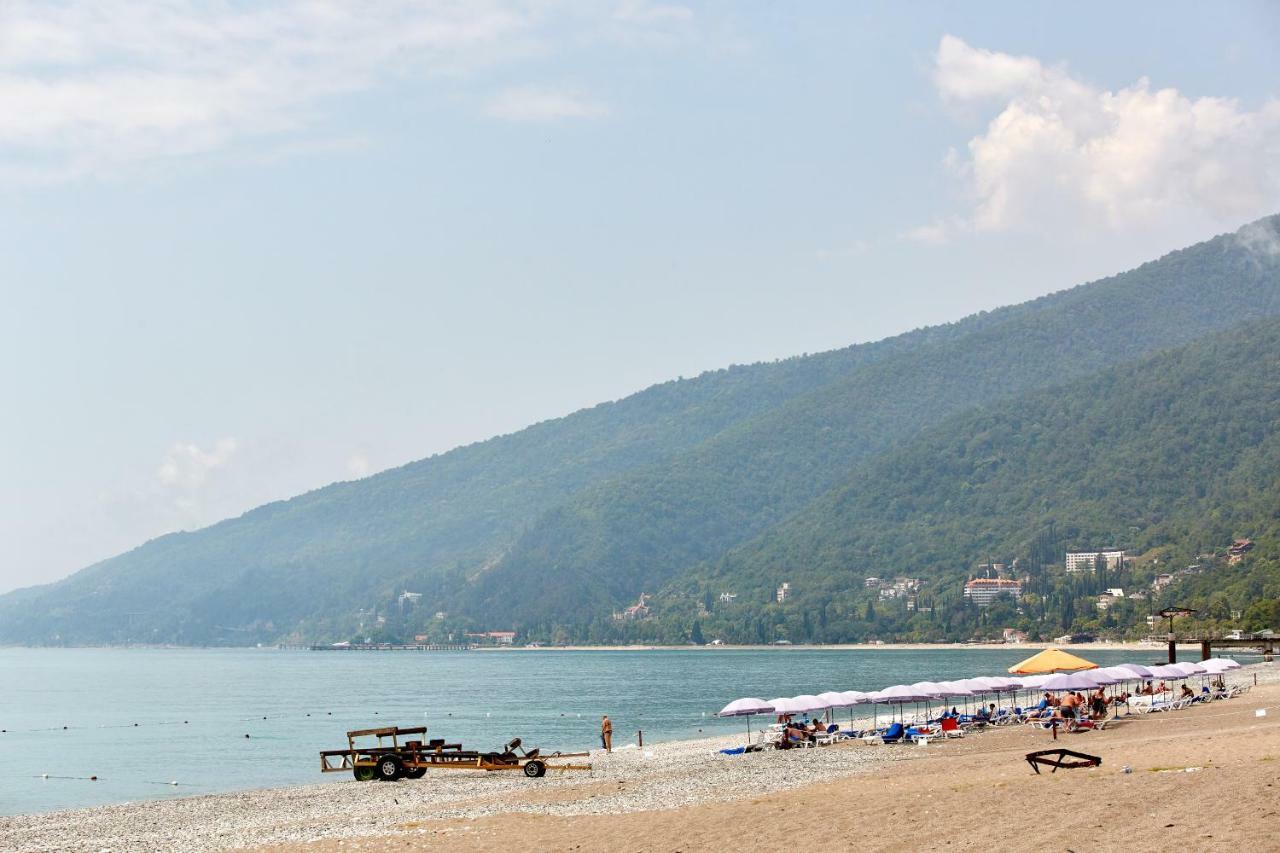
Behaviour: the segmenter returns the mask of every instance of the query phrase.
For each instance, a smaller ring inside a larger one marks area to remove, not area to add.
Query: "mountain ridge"
[[[783,522],[860,464],[966,406],[1013,395],[1177,345],[1253,317],[1280,316],[1277,258],[1249,250],[1235,233],[1182,249],[1118,275],[956,321],[826,353],[725,369],[650,387],[630,396],[358,480],[336,483],[193,532],[170,534],[89,567],[58,583],[0,595],[0,639],[27,642],[221,642],[349,635],[374,611],[409,629],[392,600],[404,588],[422,593],[424,612],[446,611],[452,628],[517,625],[522,631],[547,634],[555,624],[596,621],[649,585],[649,591]],[[939,411],[922,410],[919,399],[927,394]],[[1259,223],[1275,232],[1280,216]]]

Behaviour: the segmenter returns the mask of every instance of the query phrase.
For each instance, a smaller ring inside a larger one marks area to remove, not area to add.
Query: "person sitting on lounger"
[[[1195,698],[1195,692],[1185,684],[1183,684],[1180,691],[1179,697],[1180,699]]]
[[[1150,682],[1146,682],[1138,691],[1138,695],[1143,695],[1150,696],[1154,694],[1154,690]]]

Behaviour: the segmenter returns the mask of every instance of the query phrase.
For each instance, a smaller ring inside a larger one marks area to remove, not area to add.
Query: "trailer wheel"
[[[539,778],[545,775],[546,767],[542,761],[536,760],[531,760],[526,763],[523,768],[524,774],[530,778]]]
[[[402,777],[405,773],[403,765],[400,759],[394,755],[384,755],[379,757],[375,766],[375,775],[381,781],[386,781],[390,782],[395,781]]]
[[[404,769],[403,773],[406,778],[413,779],[420,779],[426,774],[427,768],[425,767],[408,767]]]
[[[353,775],[356,781],[364,782],[371,781],[375,778],[375,768],[371,765],[357,765],[353,767]]]

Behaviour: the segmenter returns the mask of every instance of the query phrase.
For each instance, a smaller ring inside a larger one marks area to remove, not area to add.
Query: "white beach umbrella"
[[[1235,661],[1219,658],[1213,658],[1199,663],[1207,672],[1215,674],[1221,673],[1239,666]],[[1228,664],[1237,664],[1234,667]]]
[[[775,710],[773,704],[757,698],[748,697],[735,700],[724,707],[717,715],[721,717],[746,716],[747,720],[747,726],[748,742],[751,743],[751,717],[757,714],[771,713]]]
[[[804,709],[798,707],[792,698],[780,697],[769,700],[769,704],[773,705],[773,711],[780,715],[791,715],[803,712]]]
[[[1189,676],[1194,675],[1203,674],[1209,671],[1204,666],[1191,662],[1181,662],[1169,665],[1176,668]]]
[[[1150,668],[1152,675],[1163,680],[1180,680],[1188,677],[1186,673],[1174,665],[1163,665]]]
[[[727,705],[716,714],[721,717],[742,716],[770,713],[775,710],[773,704],[764,700],[749,697],[735,700]]]
[[[1139,676],[1131,670],[1125,667],[1119,666],[1113,666],[1097,670],[1096,672],[1103,673],[1115,678],[1119,681],[1136,680]]]
[[[1136,677],[1146,680],[1151,679],[1154,675],[1151,668],[1133,663],[1126,663],[1118,665],[1134,673]]]
[[[799,713],[811,712],[825,709],[830,706],[817,696],[805,694],[806,695],[795,696],[792,700]]]
[[[972,689],[963,681],[944,681],[936,683],[946,691],[942,695],[948,697],[967,697],[976,695],[976,691]]]
[[[1083,672],[1073,672],[1053,675],[1045,680],[1040,686],[1047,691],[1076,690],[1090,689],[1098,685]]]
[[[1241,668],[1242,664],[1233,659],[1218,658],[1217,660],[1221,660],[1227,668],[1232,670]]]
[[[1029,689],[1041,689],[1045,682],[1051,678],[1053,674],[1041,674],[1039,675],[1033,675],[1023,678],[1023,687]]]
[[[833,691],[830,691],[817,694],[817,698],[825,703],[824,707],[831,708],[838,708],[847,707],[854,703],[848,700],[843,692]]]
[[[865,692],[853,690],[842,691],[842,695],[846,698],[846,706],[853,706],[859,704],[869,703],[871,694]]]
[[[1082,673],[1095,683],[1096,686],[1107,686],[1116,684],[1132,676],[1118,676],[1106,670],[1107,669],[1099,669],[1082,671]]]

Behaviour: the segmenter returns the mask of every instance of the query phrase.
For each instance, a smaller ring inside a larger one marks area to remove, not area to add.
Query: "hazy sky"
[[[51,580],[167,531],[201,526],[264,502],[409,461],[705,369],[839,347],[1039,295],[1128,267],[1280,208],[1280,13],[1268,3],[1036,4],[804,3],[787,12],[774,3],[523,2],[7,2],[0,5],[0,590]]]

